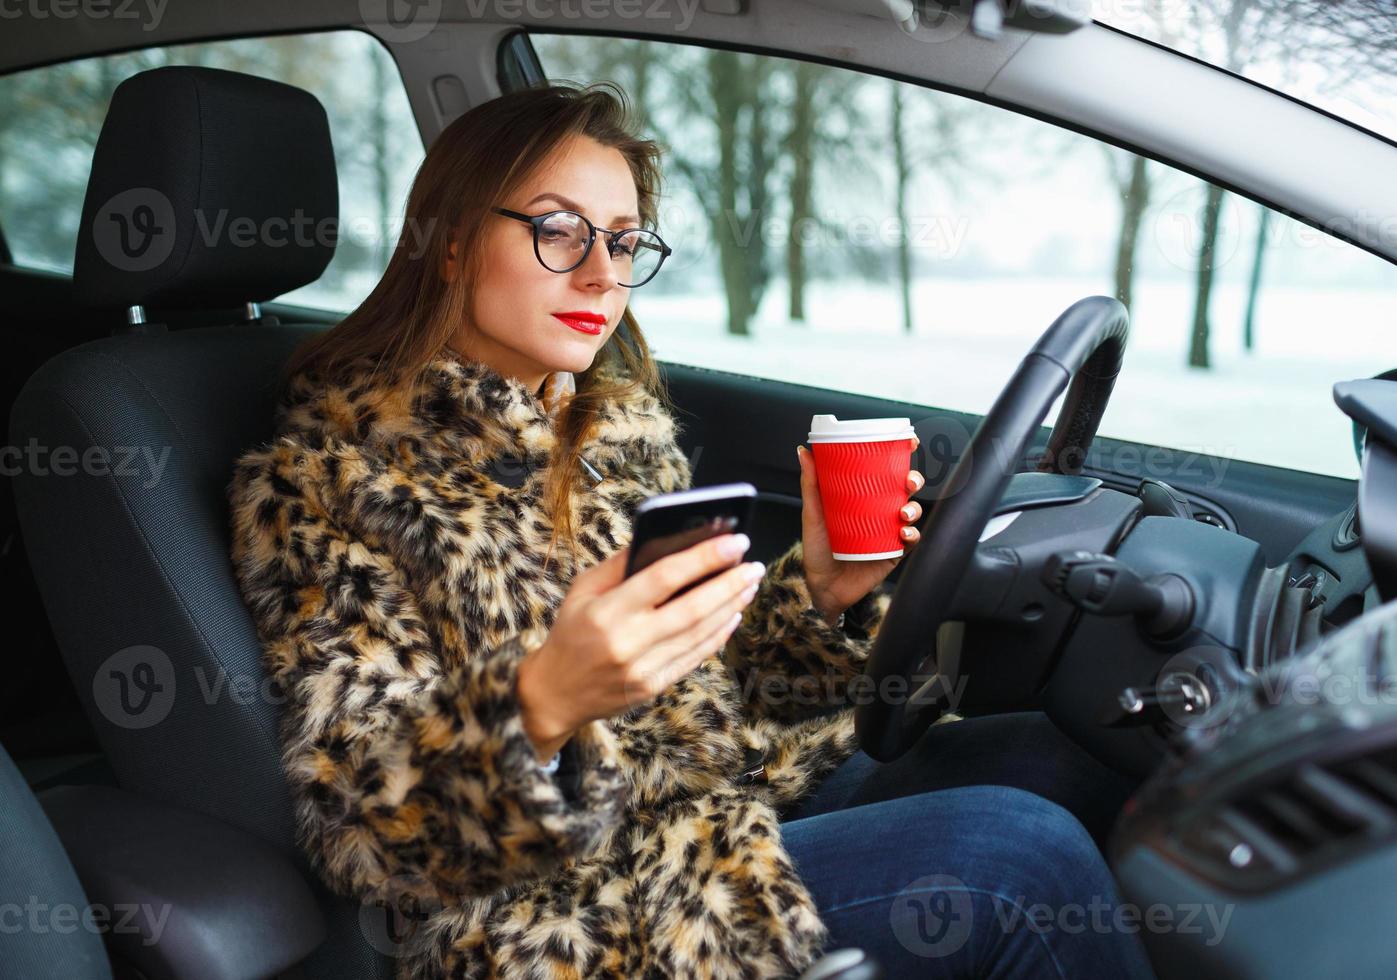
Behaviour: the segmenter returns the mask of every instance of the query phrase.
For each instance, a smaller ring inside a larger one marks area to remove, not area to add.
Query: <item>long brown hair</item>
[[[326,379],[366,355],[388,376],[414,379],[459,330],[464,312],[470,310],[481,265],[480,244],[490,212],[543,165],[553,150],[573,136],[584,135],[624,155],[636,184],[641,224],[654,226],[660,193],[659,144],[634,136],[625,92],[611,82],[582,86],[548,85],[519,90],[474,106],[447,126],[431,145],[410,189],[402,232],[382,278],[366,299],[338,325],[300,345],[283,368],[282,383],[309,367]],[[645,388],[671,410],[669,396],[640,328],[628,307],[619,326],[586,371],[576,375],[576,391],[557,422],[557,447],[549,464],[548,507],[554,529],[547,553],[550,561],[560,540],[575,553],[577,542],[569,496],[579,471],[579,452],[603,406]],[[443,278],[452,240],[458,243],[453,277]]]

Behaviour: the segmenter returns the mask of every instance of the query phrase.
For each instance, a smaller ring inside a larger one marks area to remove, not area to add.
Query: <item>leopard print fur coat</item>
[[[650,495],[690,486],[690,465],[676,443],[677,423],[648,391],[605,409],[582,451],[602,479],[580,482],[572,500],[582,548],[543,570],[549,531],[541,475],[556,434],[541,397],[513,378],[444,351],[412,379],[383,378],[362,359],[331,383],[307,371],[291,379],[277,407],[274,438],[240,457],[229,485],[235,573],[283,701],[281,740],[299,839],[329,887],[348,897],[412,903],[422,922],[397,959],[399,977],[792,978],[819,955],[828,934],[782,843],[778,815],[856,750],[851,708],[823,696],[860,672],[889,598],[876,589],[848,611],[843,628],[830,627],[811,605],[799,541],[772,563],[727,646],[652,700],[615,717],[586,723],[572,738],[578,772],[571,790],[539,765],[522,724],[514,683],[519,660],[542,641],[574,574],[628,544],[634,506]],[[765,758],[766,782],[737,780],[749,748]],[[501,480],[496,463],[504,453],[521,463],[522,480]],[[797,698],[796,679],[819,680]]]

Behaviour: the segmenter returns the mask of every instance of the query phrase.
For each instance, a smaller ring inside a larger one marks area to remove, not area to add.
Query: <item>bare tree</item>
[[[1337,89],[1359,80],[1380,85],[1397,73],[1397,44],[1391,0],[1347,0],[1342,4],[1321,0],[1193,0],[1179,20],[1166,18],[1163,6],[1152,14],[1157,38],[1167,45],[1202,57],[1224,69],[1243,76],[1265,64],[1273,77],[1288,78],[1300,61],[1322,70],[1327,89]],[[1201,267],[1215,259],[1223,190],[1210,184],[1200,212],[1196,291],[1188,358],[1189,366],[1206,367],[1210,364],[1209,343],[1211,332],[1209,309],[1213,279],[1212,270]],[[1250,350],[1255,338],[1254,319],[1270,216],[1263,212],[1253,253],[1244,330],[1244,346]]]
[[[1272,214],[1271,209],[1263,205],[1257,205],[1258,222],[1252,261],[1252,266],[1249,278],[1243,329],[1243,349],[1249,352],[1255,348],[1255,314],[1260,291],[1262,271]]]
[[[1107,167],[1121,203],[1121,225],[1118,233],[1114,275],[1115,296],[1129,310],[1133,310],[1133,282],[1139,236],[1145,214],[1150,202],[1151,182],[1147,159],[1134,153],[1124,153],[1112,147],[1103,145],[1107,156]]]
[[[1217,185],[1208,183],[1200,221],[1201,236],[1197,253],[1196,291],[1187,362],[1190,367],[1207,369],[1211,366],[1210,345],[1211,327],[1209,313],[1223,189]],[[1252,0],[1201,0],[1191,11],[1195,24],[1210,16],[1220,28],[1224,46],[1223,67],[1236,73],[1244,63],[1244,45],[1250,36],[1242,31]]]
[[[389,86],[397,73],[392,70],[386,53],[379,51],[369,51],[367,67],[372,86],[367,116],[367,137],[363,143],[369,157],[367,162],[370,173],[373,197],[377,212],[378,245],[374,250],[373,261],[378,268],[386,268],[390,258],[391,248],[388,231],[393,217],[392,184],[392,149],[395,142],[393,134],[389,132],[388,109]]]
[[[912,190],[919,175],[934,172],[936,182],[961,193],[979,181],[1004,182],[1013,177],[997,168],[994,161],[1001,156],[992,145],[1003,133],[1000,123],[1013,117],[954,96],[931,92],[891,79],[886,145],[878,148],[891,158],[894,212],[898,227],[896,263],[898,287],[904,333],[912,335],[916,327],[911,287],[917,275],[910,214]],[[1039,146],[1035,164],[1045,171],[1050,170],[1059,154],[1068,149],[1069,143],[1051,138]]]
[[[760,223],[769,215],[769,184],[775,160],[772,133],[767,122],[768,88],[773,62],[769,58],[716,49],[706,52],[707,86],[718,137],[718,161],[712,183],[716,183],[716,195],[705,195],[707,181],[699,178],[699,199],[713,202],[709,215],[719,252],[719,262],[728,309],[728,333],[744,336],[750,334],[750,320],[755,314],[770,278],[770,259]],[[691,177],[699,177],[692,164],[686,166]]]
[[[1195,301],[1187,363],[1191,367],[1207,369],[1211,366],[1209,345],[1210,335],[1209,308],[1215,269],[1215,258],[1223,189],[1211,182],[1207,187],[1201,215],[1201,232],[1197,258]]]
[[[1261,15],[1279,23],[1305,26],[1305,43],[1278,44],[1279,50],[1268,53],[1287,76],[1301,59],[1324,68],[1321,91],[1333,92],[1361,83],[1391,93],[1397,74],[1397,10],[1389,0],[1347,0],[1343,4],[1314,0],[1256,0]],[[1255,348],[1256,318],[1265,255],[1273,217],[1270,207],[1257,205],[1258,220],[1248,284],[1243,327],[1243,349],[1249,352]]]
[[[858,146],[854,135],[867,126],[866,115],[857,104],[867,79],[856,72],[798,61],[774,63],[774,70],[789,82],[791,93],[787,115],[790,121],[781,145],[789,203],[789,237],[786,244],[786,268],[789,318],[798,321],[805,320],[805,289],[812,272],[811,254],[806,247],[806,236],[812,231],[828,231],[828,223],[813,206],[820,173],[840,172],[842,184],[850,172],[871,172],[876,168],[868,157],[870,148]]]
[[[792,66],[793,95],[789,112],[790,124],[783,146],[791,166],[789,185],[790,210],[789,237],[786,247],[786,268],[789,298],[788,315],[792,321],[803,321],[805,317],[804,295],[806,279],[805,246],[805,232],[814,218],[812,203],[816,147],[816,117],[815,104],[820,84],[821,68],[811,63],[797,60]]]
[[[904,332],[909,335],[915,330],[911,292],[911,254],[907,223],[908,191],[912,168],[909,156],[907,135],[904,128],[904,100],[901,82],[890,80],[890,135],[893,152],[895,207],[899,230],[897,246],[897,261],[899,292]]]

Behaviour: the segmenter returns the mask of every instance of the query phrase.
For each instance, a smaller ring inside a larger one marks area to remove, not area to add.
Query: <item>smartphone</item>
[[[757,494],[756,488],[750,483],[738,482],[697,488],[653,496],[642,502],[636,509],[633,521],[633,532],[625,575],[629,577],[665,556],[681,551],[711,537],[731,533],[751,533]],[[725,570],[720,569],[681,588],[672,598],[681,595]]]

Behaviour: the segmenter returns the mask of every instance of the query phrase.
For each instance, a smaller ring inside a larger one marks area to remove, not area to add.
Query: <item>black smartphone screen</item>
[[[637,507],[626,573],[627,577],[668,555],[684,550],[710,537],[728,533],[750,533],[755,510],[756,488],[749,483],[732,483],[653,496]],[[718,570],[686,585],[670,598],[681,595],[722,571]]]

